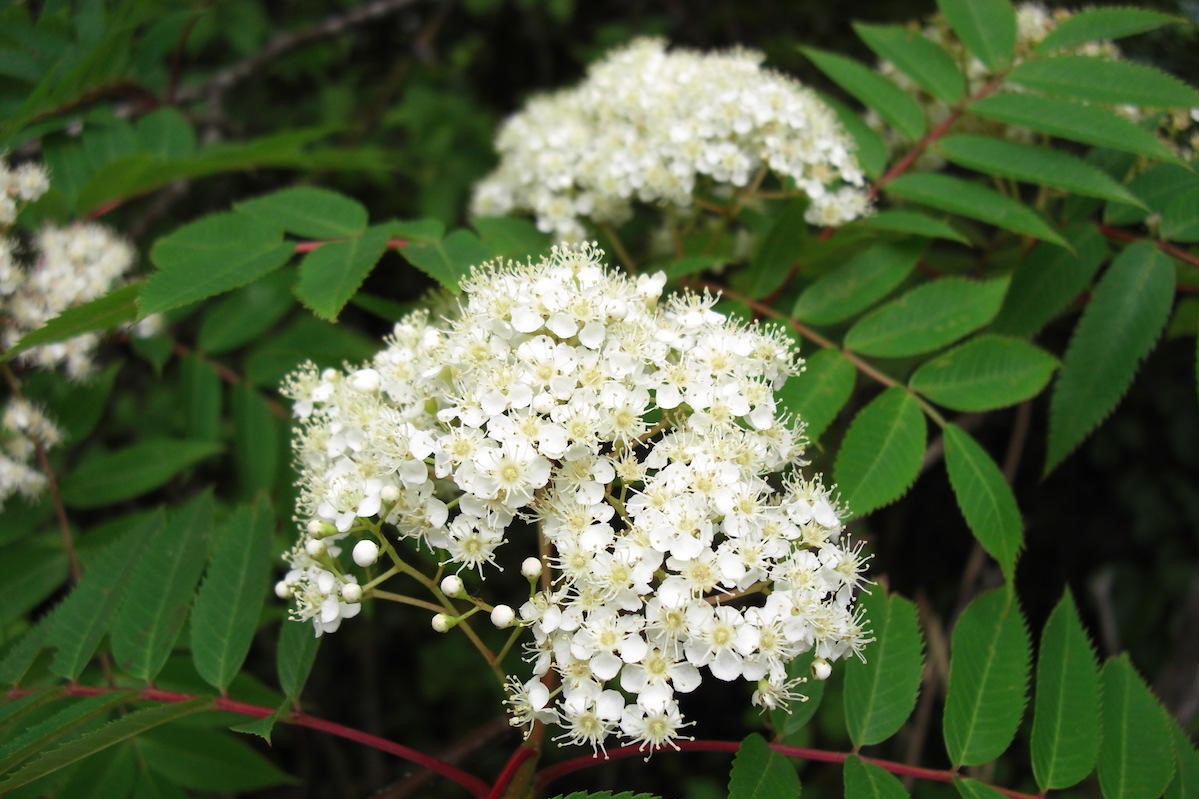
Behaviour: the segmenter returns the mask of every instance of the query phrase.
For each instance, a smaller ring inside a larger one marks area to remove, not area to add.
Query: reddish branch
[[[611,760],[644,755],[645,750],[637,746],[624,746],[607,751],[605,756],[594,755],[575,758],[541,769],[537,775],[537,785],[543,787],[566,774]],[[878,766],[894,774],[941,782],[951,782],[960,776],[956,771],[923,768],[886,760],[858,755],[860,759]],[[854,753],[796,747],[772,743],[771,748],[784,756],[821,762],[842,763]],[[740,748],[739,742],[712,740],[676,741],[678,751],[735,752]],[[996,786],[988,786],[1012,799],[1038,799],[1035,795],[1023,793]]]
[[[329,240],[316,240],[299,242],[295,245],[294,252],[298,254],[302,254],[311,252],[327,244],[337,241],[337,239]],[[392,238],[387,241],[387,248],[393,250],[407,246],[409,242],[405,239]]]
[[[1152,242],[1163,252],[1186,263],[1199,267],[1199,257],[1169,242],[1145,237],[1105,225],[1099,225],[1099,231],[1109,238],[1131,242],[1147,240]]]

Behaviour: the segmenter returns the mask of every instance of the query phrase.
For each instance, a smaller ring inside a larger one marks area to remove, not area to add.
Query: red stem
[[[539,788],[566,774],[596,765],[609,760],[644,755],[644,749],[637,746],[624,746],[607,750],[606,756],[593,755],[574,758],[542,769],[537,773],[536,780]],[[892,773],[941,782],[951,782],[960,775],[956,771],[930,769],[859,755],[862,760],[878,766]],[[796,747],[773,743],[769,746],[780,754],[790,757],[823,762],[842,763],[854,753]],[[740,748],[740,742],[712,740],[675,741],[678,751],[735,752]],[[1011,799],[1037,799],[1036,795],[1023,793],[990,784],[990,787]]]
[[[445,762],[422,752],[360,730],[297,711],[282,715],[279,720],[334,735],[392,755],[427,768],[460,785],[478,799],[488,797],[489,787],[484,781]],[[244,703],[224,697],[213,697],[213,704],[216,709],[262,719],[275,713],[273,708]],[[131,698],[163,702],[185,702],[196,698],[200,695],[166,691],[154,688],[147,688],[132,694]],[[62,689],[67,696],[89,696],[122,692],[128,689],[75,685],[69,685]],[[15,689],[8,692],[9,698],[15,698],[33,692],[26,689]]]
[[[1150,240],[1163,252],[1187,263],[1199,267],[1199,256],[1194,255],[1167,241],[1152,239],[1105,225],[1099,225],[1098,230],[1109,238],[1132,242],[1146,240]]]
[[[331,240],[316,240],[299,242],[295,245],[294,252],[298,254],[307,253],[317,249],[322,246],[337,240],[336,238]],[[387,243],[387,248],[393,250],[407,246],[409,242],[405,239],[390,238]]]
[[[524,762],[537,755],[537,748],[521,744],[513,753],[503,768],[487,794],[485,799],[501,799],[506,788]]]

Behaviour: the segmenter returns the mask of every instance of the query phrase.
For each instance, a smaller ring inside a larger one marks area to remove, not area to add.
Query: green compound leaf
[[[988,323],[998,311],[1007,287],[1007,279],[978,282],[956,277],[946,277],[922,284],[860,318],[846,333],[845,347],[863,354],[884,357],[899,357],[922,354],[951,343]]]
[[[947,223],[942,220],[917,211],[901,210],[885,210],[857,222],[858,226],[884,231],[911,234],[928,238],[937,238],[954,241],[963,244],[969,244],[969,240]]]
[[[983,547],[1000,565],[1006,580],[1012,584],[1018,554],[1023,545],[1022,518],[1014,496],[1002,472],[982,447],[968,434],[955,425],[947,424],[944,429],[945,458],[950,482],[959,508],[975,537]]]
[[[1017,37],[1017,23],[1015,10],[1009,0],[937,0],[938,7],[958,37],[972,54],[988,68],[995,70],[1007,64],[1012,59]]]
[[[843,774],[845,799],[908,799],[909,795],[899,780],[893,775],[877,765],[862,760],[856,756],[850,756],[844,761]]]
[[[1177,242],[1199,242],[1199,187],[1186,192],[1172,199],[1162,212],[1161,225],[1161,237]]]
[[[297,701],[313,666],[321,640],[315,636],[313,627],[310,623],[292,621],[285,618],[281,625],[277,648],[277,674],[280,685],[286,697],[293,703]]]
[[[259,502],[253,506],[241,505],[225,524],[215,547],[207,573],[196,597],[190,624],[192,654],[197,672],[211,685],[224,693],[240,669],[249,650],[266,596],[272,560],[271,533],[274,519],[265,503]]]
[[[1065,242],[1041,216],[1025,205],[990,188],[958,178],[937,174],[905,174],[885,185],[884,191],[893,196],[984,222],[1019,234],[1026,235],[1064,246]]]
[[[126,532],[115,541],[96,553],[80,583],[55,610],[50,618],[46,642],[57,650],[50,666],[51,672],[74,682],[95,653],[124,594],[125,587],[131,576],[147,541],[163,534],[165,518],[160,509]]]
[[[195,464],[219,452],[222,448],[218,443],[169,439],[150,439],[114,452],[97,453],[88,458],[64,478],[62,488],[63,501],[70,507],[83,509],[99,507],[146,493],[167,483],[171,478]]]
[[[998,93],[970,104],[968,112],[1008,124],[1021,126],[1053,136],[1096,146],[1105,147],[1167,161],[1177,161],[1175,154],[1152,133],[1108,110],[1060,98],[1052,98],[1024,93]]]
[[[201,697],[189,701],[159,705],[135,711],[49,751],[40,757],[27,763],[0,783],[0,794],[6,793],[68,766],[96,753],[164,724],[211,708],[211,699]]]
[[[1136,242],[1119,254],[1099,282],[1073,333],[1051,398],[1048,447],[1045,470],[1048,475],[1109,414],[1129,387],[1140,362],[1153,347],[1167,323],[1174,296],[1175,272],[1170,259],[1149,242]]]
[[[920,685],[923,668],[923,641],[914,604],[899,595],[885,596],[880,587],[859,597],[859,605],[865,609],[868,628],[876,639],[862,649],[865,660],[851,659],[845,663],[844,710],[849,737],[857,747],[882,742],[898,731],[914,709]]]
[[[1144,9],[1127,7],[1085,9],[1077,11],[1058,23],[1037,46],[1037,52],[1044,53],[1074,47],[1088,42],[1111,40],[1147,32],[1168,24],[1186,22],[1179,17]]]
[[[208,541],[212,526],[213,500],[206,492],[169,516],[166,531],[151,540],[140,557],[112,626],[111,639],[113,654],[119,666],[134,676],[151,682],[164,665],[178,636],[189,609],[208,554]]]
[[[947,103],[955,103],[965,92],[965,80],[951,56],[940,46],[917,31],[896,25],[871,25],[863,23],[854,23],[854,29],[862,40],[881,58],[890,62],[933,96]]]
[[[141,313],[145,315],[167,310],[228,291],[250,283],[282,266],[293,256],[294,245],[284,241],[279,227],[231,212],[214,214],[184,226],[156,242],[150,253],[151,261],[159,268],[145,283],[140,296]]]
[[[1037,395],[1047,384],[1058,363],[1053,356],[1021,339],[985,334],[968,341],[928,361],[918,368],[908,382],[911,388],[934,402],[950,409],[962,411],[986,411],[1009,406]]]
[[[807,205],[805,200],[794,200],[787,204],[766,233],[761,243],[754,254],[746,276],[748,283],[747,291],[751,297],[760,298],[767,296],[785,281],[795,262],[804,242],[808,237],[808,225],[804,218]]]
[[[137,316],[137,302],[141,286],[139,282],[124,286],[94,300],[67,309],[37,329],[30,332],[0,356],[0,362],[7,361],[18,354],[36,346],[63,341],[85,333],[109,329],[134,320]]]
[[[1027,631],[1014,596],[1009,589],[1000,588],[979,596],[968,605],[955,625],[951,641],[950,674],[943,723],[946,747],[952,763],[956,766],[986,763],[999,757],[1010,745],[1023,715],[1028,681],[1030,646]]]
[[[799,295],[791,315],[801,320],[816,325],[832,324],[852,317],[884,297],[900,284],[913,270],[924,248],[924,243],[918,239],[904,242],[883,242],[872,246],[856,255],[844,264],[813,282]]]
[[[1175,768],[1172,743],[1166,713],[1136,670],[1126,653],[1108,661],[1104,666],[1101,675],[1102,738],[1099,750],[1098,775],[1104,799],[1154,799],[1162,794],[1171,781]]]
[[[367,211],[360,203],[334,191],[310,187],[293,187],[237,203],[235,207],[237,212],[299,236],[317,239],[340,238],[358,235],[365,229],[369,219]]]
[[[840,55],[810,47],[800,47],[801,51],[824,73],[835,83],[867,107],[875,111],[907,138],[915,141],[923,135],[925,128],[924,112],[916,101],[893,83],[873,70],[852,59]]]
[[[1105,172],[1077,157],[1057,149],[983,136],[962,134],[948,137],[937,143],[937,148],[941,154],[954,163],[987,174],[1050,187],[1081,195],[1125,203],[1140,204],[1139,199]]]
[[[1164,795],[1166,799],[1189,799],[1199,794],[1199,753],[1190,739],[1177,724],[1170,724],[1177,767],[1174,777]]]
[[[771,749],[764,738],[757,734],[751,734],[743,740],[734,758],[728,784],[727,799],[797,799],[800,795],[800,782],[794,766],[787,758]]]
[[[1108,252],[1106,240],[1092,224],[1071,226],[1063,231],[1075,251],[1040,243],[1016,269],[1002,306],[992,325],[993,331],[1020,337],[1033,337],[1087,289]]]
[[[296,297],[319,317],[335,322],[338,314],[356,292],[387,250],[389,238],[387,228],[376,226],[348,239],[325,243],[305,255],[299,266],[299,279],[296,289]]]
[[[856,368],[836,349],[822,349],[806,359],[804,371],[801,375],[791,377],[778,393],[778,400],[786,411],[795,414],[806,424],[805,433],[812,440],[817,440],[850,399],[856,376]]]
[[[444,287],[455,293],[459,292],[459,281],[469,273],[471,267],[487,261],[491,256],[491,250],[469,231],[457,229],[441,240],[425,241],[410,241],[400,247],[401,253],[411,264],[436,280]]]
[[[1072,595],[1067,590],[1049,617],[1042,632],[1036,672],[1036,684],[1031,742],[1032,765],[1037,784],[1043,790],[1067,788],[1081,781],[1095,768],[1100,742],[1100,696],[1099,671],[1089,639],[1082,626]]]
[[[839,491],[852,516],[861,516],[897,500],[908,490],[918,476],[925,449],[927,433],[924,415],[914,397],[901,387],[892,387],[883,392],[860,411],[847,430],[835,463],[834,472]]]
[[[1174,76],[1148,66],[1124,59],[1117,60],[1099,56],[1062,55],[1053,57],[1027,60],[1017,65],[1009,74],[1008,80],[1046,94],[1102,104],[1127,104],[1146,107],[1189,108],[1199,104],[1199,92]]]

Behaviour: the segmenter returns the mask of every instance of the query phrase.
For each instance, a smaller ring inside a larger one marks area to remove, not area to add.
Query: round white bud
[[[400,491],[398,487],[389,484],[383,487],[380,492],[380,497],[382,501],[389,504],[393,504],[399,500],[400,496]]]
[[[539,558],[533,557],[528,557],[522,562],[521,569],[521,574],[530,580],[538,579],[542,572],[542,564]]]
[[[443,613],[438,613],[432,617],[431,624],[432,628],[437,632],[442,633],[447,632],[453,625],[450,617]]]
[[[465,587],[462,580],[456,575],[451,575],[444,577],[440,584],[441,591],[447,596],[453,598],[460,598],[466,595]]]
[[[381,384],[381,378],[379,372],[370,368],[356,371],[350,377],[350,385],[355,389],[363,392],[372,393],[378,391]]]
[[[817,658],[812,661],[811,668],[811,672],[814,679],[822,681],[828,679],[832,672],[832,668],[829,662],[822,658]]]
[[[274,587],[274,592],[278,598],[286,600],[292,596],[292,590],[290,585],[284,580],[279,580]]]
[[[490,619],[493,625],[498,628],[503,629],[511,626],[515,619],[515,612],[510,606],[503,604],[495,606],[491,612]]]
[[[316,519],[312,519],[307,523],[306,528],[308,533],[315,536],[319,535],[322,531],[324,523],[320,520]]]
[[[325,382],[338,382],[341,378],[341,373],[338,369],[328,368],[321,372],[321,380]]]
[[[356,583],[348,583],[341,587],[341,596],[344,601],[351,604],[360,602],[363,595],[362,587]]]
[[[326,551],[326,545],[324,541],[320,539],[309,539],[305,545],[305,549],[309,556],[314,557],[318,557]]]
[[[365,539],[357,542],[353,548],[352,553],[352,558],[357,565],[364,568],[374,564],[377,560],[379,555],[379,546],[373,541]]]

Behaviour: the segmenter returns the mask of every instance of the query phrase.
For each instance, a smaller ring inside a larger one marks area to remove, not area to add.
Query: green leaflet
[[[858,756],[854,755],[845,760],[843,768],[844,792],[845,799],[906,799],[909,795],[899,780],[893,775],[875,764],[861,760]]]
[[[15,685],[22,680],[46,644],[46,638],[50,627],[49,623],[50,616],[46,616],[31,628],[25,631],[16,642],[11,645],[0,660],[0,685]]]
[[[951,762],[956,766],[984,763],[996,759],[1008,748],[1020,723],[1026,699],[1029,665],[1029,638],[1016,600],[1009,588],[1000,588],[978,596],[969,604],[955,624],[951,640],[950,674],[943,721],[945,743]]]
[[[437,281],[444,287],[455,293],[459,291],[459,280],[468,274],[471,267],[484,262],[491,257],[491,250],[469,231],[457,229],[441,240],[420,242],[412,241],[400,246],[401,254],[413,265]]]
[[[780,404],[788,412],[796,414],[806,424],[805,433],[810,439],[817,440],[849,400],[854,386],[857,369],[836,349],[822,349],[806,359],[804,371],[801,375],[791,377],[778,393],[777,397]]]
[[[208,554],[208,541],[212,526],[212,495],[205,492],[168,517],[167,530],[149,542],[137,564],[111,629],[111,642],[114,658],[122,669],[143,680],[152,681],[165,663],[187,615]]]
[[[263,397],[252,386],[238,385],[232,388],[232,398],[236,464],[241,495],[247,498],[253,497],[259,491],[269,491],[273,488],[281,459],[281,441],[280,420],[272,414]]]
[[[854,23],[854,29],[862,40],[881,58],[890,62],[933,96],[947,103],[955,103],[965,93],[965,80],[951,56],[939,45],[927,38],[919,32],[897,25],[871,25],[863,23]]]
[[[1165,326],[1173,302],[1175,273],[1170,259],[1149,242],[1136,242],[1119,254],[1096,286],[1071,338],[1051,399],[1045,474],[1051,472],[1112,410],[1127,390],[1141,360],[1153,347]]]
[[[923,413],[914,397],[901,387],[892,387],[883,392],[860,411],[848,428],[837,456],[834,468],[835,481],[852,516],[861,516],[897,500],[908,490],[918,476],[925,448],[927,432]]]
[[[207,709],[211,706],[211,699],[202,697],[184,702],[163,704],[135,711],[49,751],[40,757],[29,762],[0,783],[0,793],[8,792],[76,762],[95,753],[134,737],[158,726]]]
[[[209,684],[224,692],[238,672],[249,650],[266,596],[273,556],[271,537],[273,519],[269,508],[263,501],[251,506],[241,505],[226,522],[214,549],[207,573],[196,597],[190,624],[192,654],[197,671]]]
[[[800,697],[784,706],[776,708],[770,712],[771,725],[779,743],[790,744],[793,736],[797,736],[812,719],[822,703],[827,680],[816,680],[811,678],[811,666],[815,653],[813,649],[786,662],[785,670],[789,679],[800,678],[807,679],[800,692]]]
[[[60,543],[46,537],[34,537],[0,549],[0,584],[3,588],[4,603],[0,603],[0,626],[7,625],[35,607],[61,587],[69,572],[69,565]]]
[[[111,291],[107,294],[83,304],[68,308],[39,328],[28,333],[0,356],[0,362],[11,360],[14,356],[35,346],[63,341],[88,332],[110,329],[124,323],[133,321],[137,316],[137,298],[142,286],[139,281]]]
[[[1132,665],[1126,653],[1106,662],[1101,673],[1102,697],[1102,738],[1099,749],[1098,775],[1104,799],[1152,799],[1161,795],[1169,784],[1175,769],[1170,732],[1164,710]]]
[[[883,210],[856,223],[860,226],[880,230],[902,233],[908,233],[929,238],[939,238],[953,241],[963,244],[970,244],[967,239],[948,224],[940,219],[916,211],[902,210]]]
[[[128,701],[131,696],[127,693],[117,693],[78,698],[68,697],[56,704],[56,712],[4,742],[0,747],[0,774],[9,773],[35,755],[74,733],[118,704]]]
[[[727,799],[797,799],[800,794],[800,782],[794,767],[787,758],[773,751],[761,735],[751,734],[743,740],[734,758],[728,784]]]
[[[295,277],[291,270],[280,270],[235,291],[209,306],[205,313],[197,338],[197,348],[207,353],[216,354],[236,349],[254,340],[275,325],[296,303],[290,287]]]
[[[1199,104],[1199,93],[1174,76],[1133,61],[1096,56],[1060,55],[1054,57],[1027,60],[1015,66],[1008,76],[1008,80],[1043,93],[1102,104],[1128,104],[1147,107],[1188,108]]]
[[[114,452],[93,453],[63,479],[62,492],[64,502],[71,508],[95,508],[141,495],[161,486],[177,474],[220,451],[221,445],[210,442],[166,439],[148,439]]]
[[[1128,184],[1129,190],[1142,200],[1143,205],[1137,206],[1121,203],[1106,203],[1104,210],[1104,222],[1111,225],[1132,225],[1145,221],[1152,211],[1163,215],[1168,206],[1177,198],[1192,191],[1199,190],[1199,174],[1181,165],[1168,163],[1154,164],[1132,177]]]
[[[1199,753],[1190,739],[1175,722],[1170,724],[1177,767],[1174,777],[1164,795],[1168,799],[1184,799],[1195,796],[1195,792],[1199,789]]]
[[[1053,136],[1102,147],[1107,147],[1165,161],[1177,161],[1176,155],[1152,133],[1108,110],[1060,98],[1051,98],[1025,93],[996,93],[973,103],[968,108],[968,112],[1009,124],[1021,126]]]
[[[954,778],[954,784],[963,799],[1004,799],[1004,795],[990,786],[976,780],[965,778]]]
[[[132,744],[128,742],[123,742],[87,758],[74,768],[65,784],[55,795],[57,799],[77,799],[95,795],[99,785],[107,797],[128,797],[138,779],[138,766]],[[134,799],[145,799],[140,794]]]
[[[844,343],[847,348],[866,355],[886,357],[900,357],[925,353],[951,343],[988,323],[997,314],[1007,286],[1006,278],[978,282],[956,277],[944,277],[922,284],[860,318],[847,332]]]
[[[559,794],[552,799],[660,799],[658,796],[646,793],[636,793],[629,791],[624,791],[617,793],[606,791],[594,792],[578,791],[565,795]]]
[[[1017,26],[1015,10],[1009,0],[937,0],[938,7],[957,35],[975,57],[993,71],[1010,61],[1016,44]]]
[[[1023,203],[1005,196],[990,188],[947,175],[926,173],[908,173],[900,176],[885,185],[884,191],[892,196],[981,221],[1019,234],[1026,235],[1064,246],[1065,242],[1041,216]]]
[[[288,699],[293,703],[297,701],[314,663],[321,639],[315,636],[312,624],[305,622],[296,622],[285,618],[281,623],[276,656],[277,674],[281,688]]]
[[[886,168],[888,154],[887,147],[877,132],[868,125],[858,113],[843,102],[823,92],[818,92],[820,99],[833,110],[842,126],[855,142],[855,156],[865,175],[873,180],[881,176]]]
[[[358,235],[365,230],[369,218],[366,209],[358,202],[339,193],[327,189],[311,187],[293,187],[234,204],[239,213],[299,236],[317,239],[341,238]]]
[[[924,132],[926,123],[923,111],[916,101],[883,76],[854,60],[837,54],[810,47],[800,47],[801,51],[823,72],[835,83],[866,106],[875,111],[907,138],[913,140],[919,139]]]
[[[922,364],[909,380],[910,388],[944,407],[962,411],[981,411],[1007,407],[1037,395],[1047,384],[1058,362],[1053,356],[1021,339],[982,334]]]
[[[220,432],[223,386],[213,366],[192,352],[180,358],[180,392],[186,420],[186,434],[189,439],[197,441],[217,441],[220,437]]]
[[[165,517],[160,509],[121,535],[117,540],[95,554],[81,581],[50,616],[46,643],[57,650],[50,667],[52,672],[70,681],[76,680],[96,651],[125,592],[125,587],[134,571],[139,555],[148,540],[163,535]]]
[[[162,727],[140,737],[135,743],[139,755],[151,770],[168,779],[172,784],[189,789],[218,792],[236,792],[249,791],[295,781],[250,747],[246,741],[219,731],[200,728]]]
[[[1199,188],[1194,188],[1171,200],[1162,213],[1161,224],[1161,237],[1177,242],[1199,242]]]
[[[1037,46],[1037,51],[1043,53],[1072,47],[1094,41],[1112,40],[1153,30],[1167,24],[1185,22],[1181,18],[1146,9],[1126,7],[1092,8],[1078,10],[1057,24]]]
[[[844,710],[849,737],[857,747],[881,742],[895,734],[911,714],[918,696],[923,668],[923,642],[915,605],[899,595],[886,596],[880,587],[859,596],[859,605],[866,610],[867,625],[875,639],[863,649],[864,660],[848,659],[845,665]]]
[[[146,282],[141,292],[140,307],[143,315],[167,310],[228,291],[250,283],[280,267],[293,257],[294,245],[284,241],[281,228],[237,213],[227,212],[210,215],[182,227],[156,242],[149,256],[158,269]]]
[[[1071,226],[1063,232],[1075,251],[1040,243],[1018,266],[1013,276],[1002,306],[992,324],[994,332],[1023,337],[1033,337],[1083,292],[1088,287],[1108,252],[1106,240],[1092,224]]]
[[[484,246],[488,247],[495,257],[524,261],[528,257],[537,257],[549,250],[551,243],[549,236],[539,231],[533,223],[528,220],[514,217],[480,217],[472,220],[472,224]]]
[[[338,314],[363,283],[388,248],[389,233],[385,226],[374,226],[347,239],[325,243],[305,255],[299,266],[299,280],[294,291],[302,303],[320,317],[335,322]]]
[[[783,284],[794,266],[808,236],[808,224],[803,217],[808,203],[804,200],[793,200],[784,207],[757,247],[746,275],[748,286],[747,291],[752,298],[763,298]]]
[[[939,152],[952,162],[983,173],[1051,187],[1077,194],[1120,202],[1140,204],[1140,200],[1126,188],[1100,169],[1071,154],[1052,148],[984,136],[963,134],[943,138],[936,145]]]
[[[1036,672],[1036,684],[1031,742],[1032,767],[1041,790],[1067,788],[1084,779],[1095,767],[1100,741],[1100,695],[1099,672],[1089,638],[1083,628],[1072,596],[1067,590],[1047,621],[1041,635]]]
[[[859,253],[842,265],[816,280],[801,293],[791,314],[802,321],[819,325],[836,323],[852,317],[887,295],[911,273],[924,249],[922,240],[909,240],[902,242],[880,242]]]
[[[997,560],[1008,583],[1013,584],[1017,557],[1023,545],[1022,518],[1014,496],[1002,472],[982,447],[962,429],[951,423],[944,427],[945,459],[950,482],[958,505],[973,534],[986,551]]]

